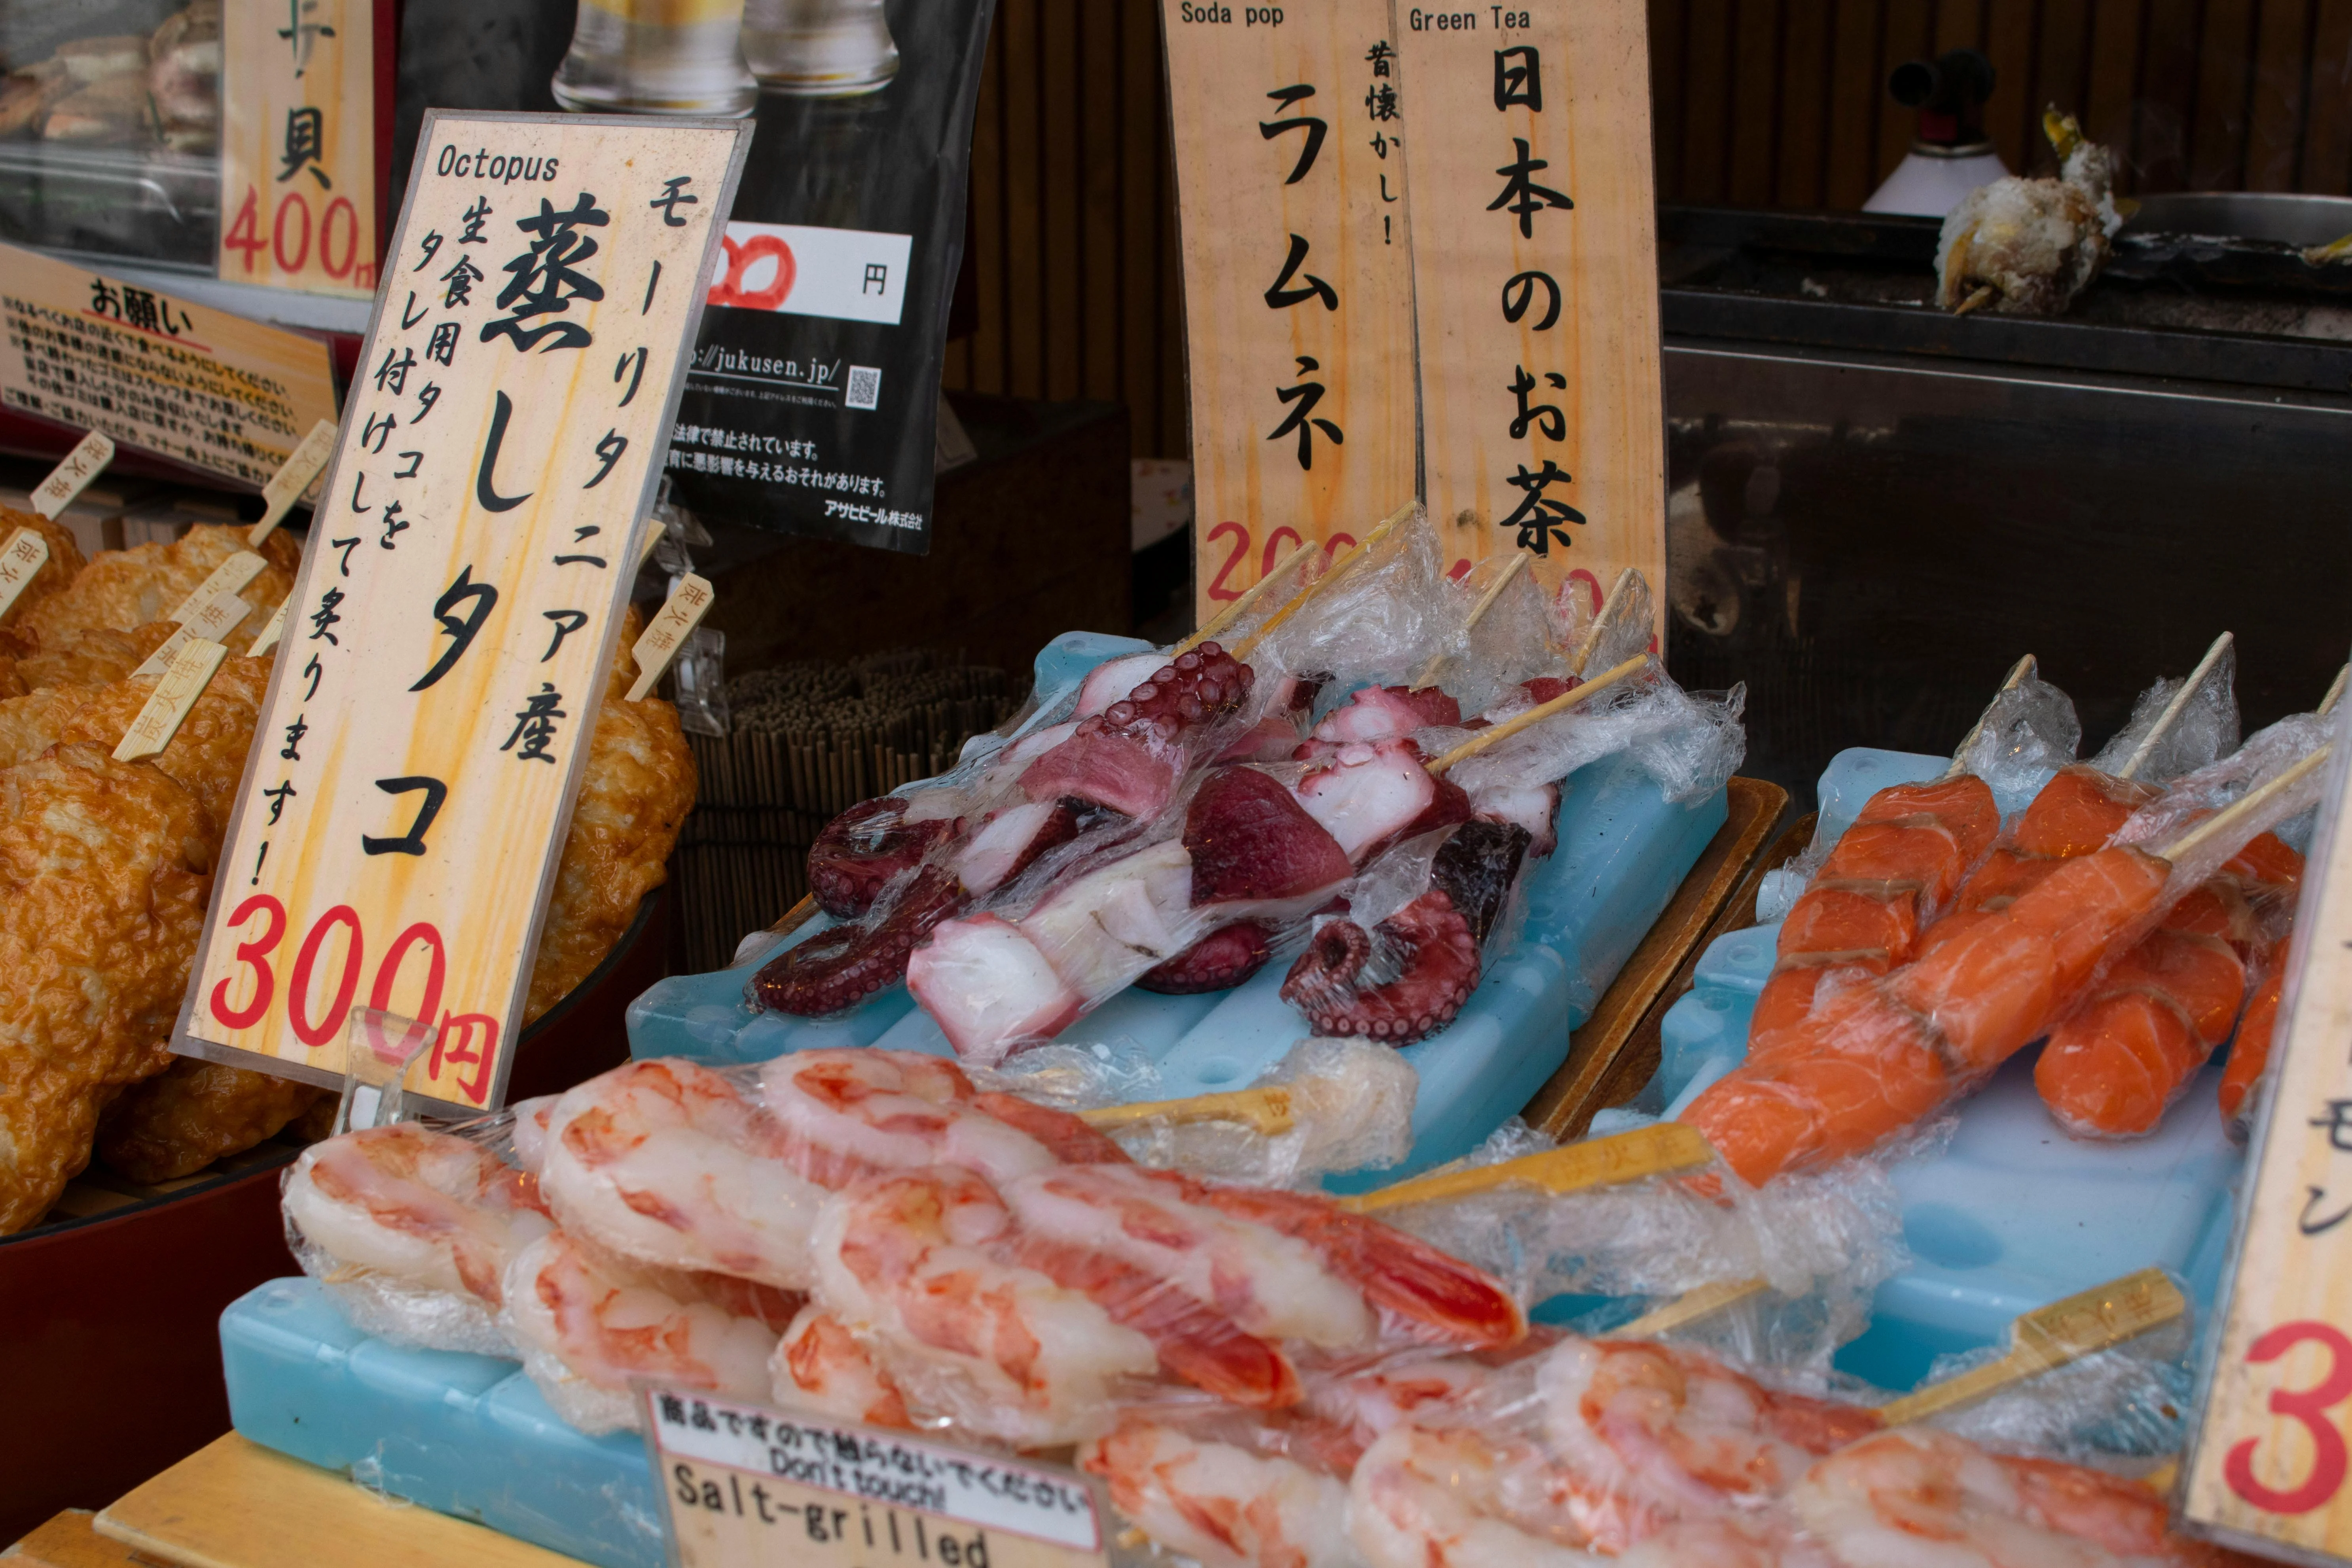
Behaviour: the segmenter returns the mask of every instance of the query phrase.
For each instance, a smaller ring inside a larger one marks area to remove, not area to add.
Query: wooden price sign
[[[2352,1424],[2352,794],[2347,794],[2347,752],[2339,744],[2306,871],[2270,1069],[2272,1079],[2241,1197],[2236,1259],[2222,1290],[2219,1335],[2205,1373],[2204,1399],[2189,1460],[2184,1515],[2200,1531],[2265,1556],[2315,1562],[2352,1559],[2352,1486],[2347,1486],[2347,1424]]]
[[[222,11],[222,50],[219,278],[234,281],[364,297],[374,290],[378,249],[376,180],[378,0],[286,0],[279,4],[229,4]]]
[[[346,1018],[355,1005],[431,1023],[438,1033],[408,1089],[448,1108],[473,1111],[499,1104],[542,917],[633,578],[635,529],[648,510],[722,227],[751,132],[748,122],[435,111],[427,116],[408,196],[291,605],[173,1048],[325,1084],[342,1075]]]
[[[1404,133],[1387,0],[1295,0],[1277,7],[1162,0],[1179,189],[1191,391],[1199,616],[1205,621],[1304,541],[1349,545],[1415,493],[1412,281],[1404,200]]]
[[[323,341],[263,324],[16,247],[0,245],[0,405],[86,429],[193,465],[257,489],[274,476],[311,426],[336,414],[330,349]]]
[[[654,1388],[646,1395],[647,1420],[677,1568],[1103,1568],[1108,1560],[1105,1522],[1110,1516],[1095,1482],[1068,1469],[973,1451],[824,1416],[757,1408],[685,1391]]]
[[[1516,5],[1434,10],[1399,5],[1396,38],[1413,132],[1408,138],[1426,502],[1450,555],[1475,560],[1514,550],[1532,552],[1538,579],[1556,591],[1572,577],[1595,608],[1620,569],[1630,566],[1664,584],[1664,461],[1648,68],[1643,0],[1522,0]]]

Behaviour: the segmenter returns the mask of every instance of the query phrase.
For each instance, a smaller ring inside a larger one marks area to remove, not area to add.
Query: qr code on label
[[[877,367],[851,365],[848,372],[845,402],[847,408],[870,410],[877,407],[881,370]]]

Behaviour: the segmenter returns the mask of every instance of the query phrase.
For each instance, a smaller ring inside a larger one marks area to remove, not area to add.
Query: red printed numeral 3
[[[2247,1351],[2246,1363],[2256,1366],[2278,1360],[2306,1341],[2325,1346],[2328,1358],[2325,1375],[2314,1385],[2301,1390],[2274,1390],[2269,1396],[2269,1411],[2300,1425],[2310,1438],[2313,1453],[2309,1473],[2299,1484],[2276,1490],[2255,1478],[2253,1463],[2258,1439],[2245,1438],[2227,1451],[2224,1467],[2224,1481],[2236,1496],[2255,1507],[2273,1513],[2299,1514],[2311,1511],[2333,1500],[2347,1476],[2347,1454],[2345,1437],[2328,1411],[2352,1394],[2352,1339],[2328,1323],[2306,1321],[2279,1325],[2256,1339]]]

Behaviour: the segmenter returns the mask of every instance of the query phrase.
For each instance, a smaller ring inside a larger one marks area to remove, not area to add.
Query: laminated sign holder
[[[2352,1423],[2352,753],[2337,745],[2302,890],[2267,1092],[2241,1195],[2236,1258],[2225,1284],[2188,1464],[2183,1512],[2191,1528],[2262,1556],[2311,1563],[2352,1562],[2352,1485],[2347,1485],[2347,1423]]]
[[[331,1086],[341,1081],[351,1009],[360,1006],[430,1025],[435,1037],[406,1084],[415,1098],[455,1111],[500,1104],[540,929],[632,584],[637,544],[751,128],[739,122],[436,111],[428,116],[364,351],[316,510],[301,577],[284,618],[266,710],[216,874],[219,885],[173,1039],[174,1050]]]

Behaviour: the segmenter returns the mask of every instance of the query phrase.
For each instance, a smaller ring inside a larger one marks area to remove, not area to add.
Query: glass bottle
[[[744,0],[579,0],[573,41],[551,82],[552,95],[563,108],[578,110],[736,117],[750,113],[759,90],[744,63],[741,43]]]

